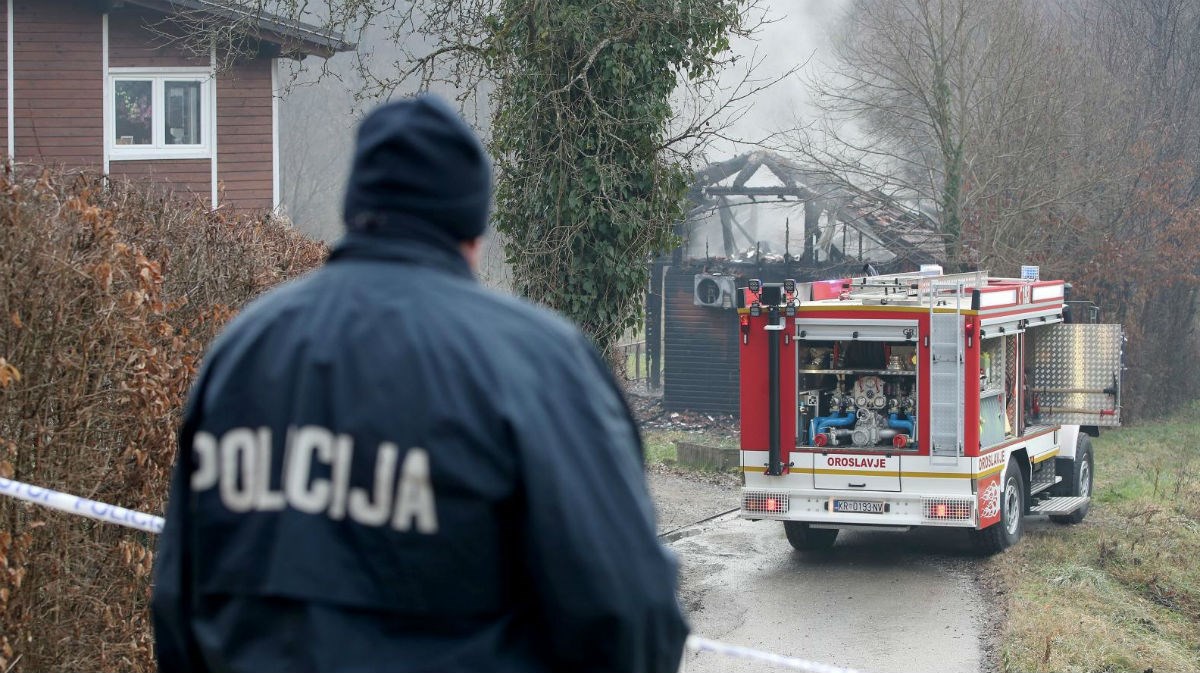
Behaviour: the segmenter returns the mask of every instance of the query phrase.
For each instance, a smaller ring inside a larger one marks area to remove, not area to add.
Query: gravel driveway
[[[751,522],[729,516],[694,527],[669,543],[681,562],[680,597],[696,634],[730,643],[870,671],[899,671],[913,673],[973,673],[996,669],[993,614],[981,585],[979,560],[970,555],[962,531],[919,531],[906,534],[859,532],[844,534],[831,554],[801,555],[790,549],[777,522]],[[736,475],[697,472],[651,465],[646,476],[658,513],[658,529],[661,535],[737,507],[739,483]],[[686,673],[768,673],[782,669],[705,654],[686,657]]]
[[[658,530],[661,535],[695,522],[738,507],[740,483],[736,475],[689,471],[657,465],[648,467],[647,478],[651,495],[655,503],[658,517]]]

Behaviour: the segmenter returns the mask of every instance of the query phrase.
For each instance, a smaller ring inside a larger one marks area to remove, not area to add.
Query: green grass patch
[[[642,434],[645,447],[647,464],[676,464],[678,460],[675,441],[690,442],[724,448],[738,448],[738,441],[732,438],[716,436],[701,432],[670,429],[643,429]]]
[[[680,431],[647,430],[642,433],[646,454],[646,463],[651,464],[674,464],[677,460],[677,452],[674,442],[679,438],[675,436],[687,434]]]
[[[1074,527],[1032,522],[1022,543],[989,562],[1007,583],[1008,620],[1002,642],[1002,663],[1004,671],[1200,671],[1200,402],[1168,418],[1105,433],[1093,442],[1096,462],[1094,503],[1086,521]]]

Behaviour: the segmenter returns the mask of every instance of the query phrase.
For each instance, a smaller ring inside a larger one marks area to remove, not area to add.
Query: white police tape
[[[710,652],[728,657],[756,661],[806,673],[859,673],[853,669],[843,668],[792,657],[788,657],[768,652],[740,646],[727,644],[707,639],[699,636],[692,635],[687,638],[685,648],[693,652]]]
[[[165,520],[161,517],[104,503],[9,479],[0,478],[0,494],[62,511],[96,520],[120,525],[155,534],[162,533]]]
[[[155,534],[161,534],[165,522],[162,517],[124,508],[10,479],[0,478],[0,494],[24,501],[104,522],[116,524]],[[745,647],[727,644],[693,635],[686,640],[686,648],[693,652],[710,652],[724,656],[773,664],[792,670],[808,673],[858,673],[852,669],[838,667],[780,655]]]

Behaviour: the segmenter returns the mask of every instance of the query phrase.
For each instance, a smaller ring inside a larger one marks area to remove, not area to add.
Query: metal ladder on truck
[[[919,284],[920,291],[927,293],[929,301],[930,399],[929,423],[931,464],[955,465],[963,455],[964,437],[964,391],[963,298],[967,290],[987,284],[987,275],[982,272],[933,277]],[[952,307],[953,311],[937,311]]]

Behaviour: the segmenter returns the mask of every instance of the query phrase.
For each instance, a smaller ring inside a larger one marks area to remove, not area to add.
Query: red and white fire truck
[[[1090,501],[1094,465],[1090,438],[1103,426],[1119,425],[1123,335],[1119,325],[1094,324],[1067,297],[1068,286],[1061,280],[1038,280],[1033,269],[1021,278],[993,278],[985,272],[945,275],[936,267],[919,273],[862,277],[823,282],[766,284],[753,280],[739,293],[741,402],[742,518],[782,520],[789,543],[799,551],[831,547],[840,529],[863,527],[901,531],[923,526],[968,528],[981,551],[998,552],[1020,540],[1024,515],[1045,514],[1062,523],[1082,522]]]

